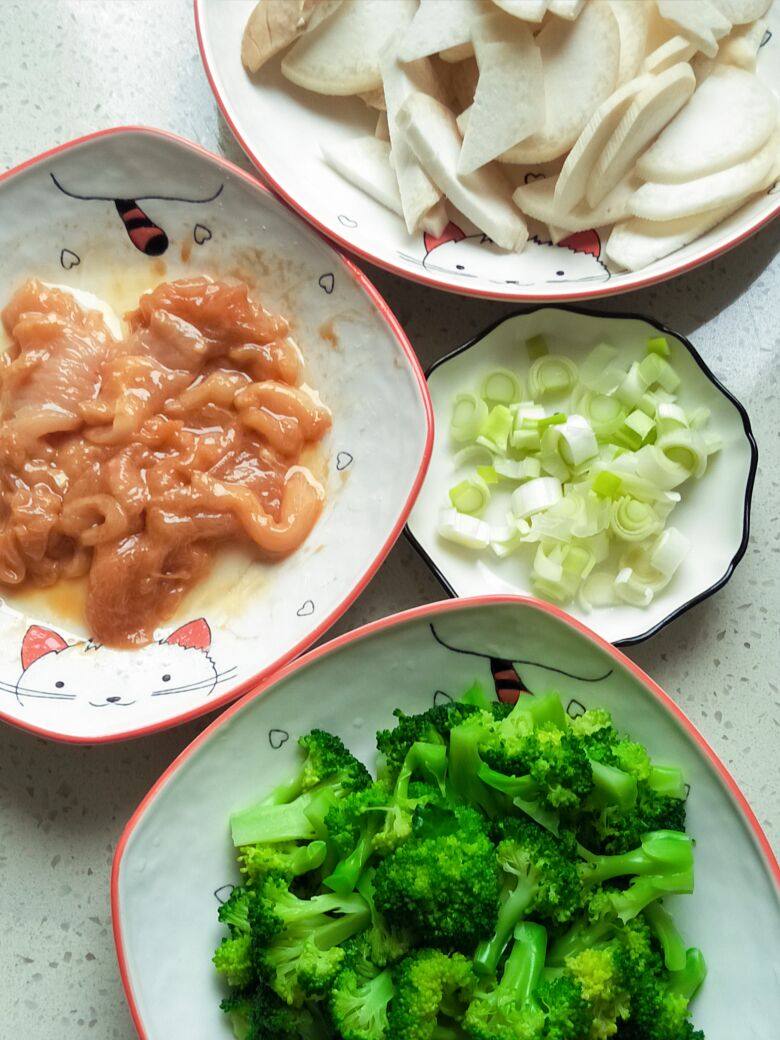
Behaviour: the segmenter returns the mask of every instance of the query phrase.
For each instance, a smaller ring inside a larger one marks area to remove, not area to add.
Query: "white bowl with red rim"
[[[148,734],[223,706],[311,645],[359,595],[398,537],[426,470],[432,443],[432,415],[425,379],[404,332],[367,277],[241,169],[172,134],[143,128],[117,128],[76,140],[33,159],[0,176],[0,199],[5,217],[0,235],[0,304],[29,276],[70,286],[130,307],[153,284],[185,275],[241,276],[264,305],[287,316],[307,362],[307,378],[333,412],[333,426],[324,443],[326,505],[313,533],[299,550],[277,564],[225,557],[208,580],[186,597],[177,614],[158,631],[151,646],[129,651],[94,646],[82,622],[57,593],[19,599],[0,588],[0,719],[45,737],[76,742],[98,742]],[[129,201],[142,217],[126,224]]]
[[[461,295],[519,301],[584,300],[618,294],[669,279],[723,254],[769,223],[780,211],[780,190],[777,183],[696,241],[636,272],[613,270],[604,255],[605,228],[576,234],[555,247],[539,224],[531,227],[537,232],[521,255],[499,251],[463,219],[456,216],[439,239],[422,233],[409,235],[402,219],[337,174],[322,159],[322,146],[333,147],[358,137],[374,134],[377,114],[356,97],[330,97],[303,90],[282,77],[278,55],[251,78],[242,65],[240,55],[243,29],[258,0],[194,0],[196,28],[205,70],[220,109],[244,151],[273,189],[307,220],[347,250],[402,277]],[[762,79],[780,95],[780,5],[776,4],[766,15],[768,26],[757,66]],[[527,177],[540,175],[529,169]]]
[[[694,1003],[694,1023],[709,1037],[766,1038],[766,1023],[780,1020],[780,999],[771,955],[780,926],[780,868],[752,811],[725,767],[682,711],[651,679],[617,649],[554,606],[518,597],[484,597],[430,604],[377,621],[315,649],[267,681],[217,719],[184,750],[149,791],[127,825],[117,847],[112,872],[112,918],[122,980],[135,1025],[142,1040],[164,1040],[185,1035],[189,1040],[228,1040],[232,1032],[218,1005],[225,992],[211,964],[211,954],[223,935],[216,908],[239,880],[229,834],[229,814],[259,799],[293,773],[299,760],[296,738],[316,726],[336,732],[369,767],[373,766],[375,730],[391,725],[394,707],[413,713],[459,695],[476,679],[487,689],[500,673],[503,699],[511,700],[520,686],[537,694],[557,690],[572,716],[597,706],[611,710],[617,726],[645,744],[654,758],[683,767],[689,786],[687,827],[696,840],[696,892],[676,900],[674,915],[687,942],[704,950],[709,975]]]

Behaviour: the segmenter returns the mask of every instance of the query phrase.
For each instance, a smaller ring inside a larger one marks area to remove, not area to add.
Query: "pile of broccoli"
[[[570,720],[557,695],[522,696],[514,707],[490,701],[477,686],[461,699],[412,716],[396,710],[396,727],[377,733],[380,762],[376,781],[335,735],[315,729],[298,741],[306,757],[297,777],[230,821],[243,881],[218,911],[228,933],[214,954],[214,964],[232,991],[221,1003],[238,1040],[682,1040],[704,1040],[690,1022],[689,1004],[707,972],[702,954],[684,943],[665,904],[666,897],[693,891],[693,842],[684,832],[686,790],[679,769],[654,765],[644,748],[617,732],[607,711],[591,710]]]

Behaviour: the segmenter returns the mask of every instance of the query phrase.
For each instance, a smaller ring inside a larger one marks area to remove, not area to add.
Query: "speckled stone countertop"
[[[734,774],[777,848],[780,811],[777,759],[780,695],[777,662],[780,608],[780,346],[778,323],[780,221],[725,257],[670,283],[598,304],[601,309],[647,313],[690,336],[715,372],[748,407],[760,450],[750,547],[727,587],[629,654],[681,704]],[[115,961],[108,900],[110,863],[121,828],[151,783],[209,719],[138,742],[89,750],[50,744],[3,726],[0,730],[0,1034],[1,1040],[64,1040],[92,1036],[107,1040],[131,1040],[136,1035],[126,1008]],[[190,0],[0,0],[0,170],[86,132],[119,124],[147,124],[175,131],[250,168],[217,111],[197,54]],[[369,274],[402,322],[425,366],[512,308],[500,304],[461,300],[401,281],[366,265]],[[337,634],[384,615],[442,597],[440,586],[402,538],[373,582],[330,634]]]

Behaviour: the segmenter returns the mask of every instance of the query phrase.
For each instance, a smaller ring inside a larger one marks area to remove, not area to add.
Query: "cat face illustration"
[[[23,638],[21,654],[22,672],[13,690],[18,704],[26,712],[36,713],[36,708],[49,713],[54,705],[78,704],[81,708],[104,712],[124,711],[142,702],[146,714],[156,703],[160,714],[167,713],[166,700],[173,696],[183,700],[200,702],[211,694],[217,684],[232,676],[234,668],[220,673],[208,652],[211,642],[211,631],[205,619],[200,618],[182,626],[162,640],[131,652],[116,650],[87,641],[70,644],[54,631],[33,624]]]
[[[559,284],[601,282],[609,279],[610,273],[600,259],[601,245],[598,235],[594,230],[571,235],[557,245],[534,238],[530,239],[521,253],[507,254],[482,233],[467,235],[451,221],[440,237],[426,234],[424,238],[426,253],[422,266],[433,274],[455,275],[465,281],[479,279],[497,284],[522,286],[542,283]]]

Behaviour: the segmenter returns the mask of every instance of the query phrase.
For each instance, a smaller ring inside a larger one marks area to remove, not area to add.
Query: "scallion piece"
[[[639,363],[634,361],[617,389],[616,395],[623,404],[630,407],[637,407],[647,390],[647,384],[641,373]]]
[[[442,511],[437,529],[439,536],[469,549],[482,550],[487,548],[490,543],[490,526],[485,522],[473,516],[463,514],[454,509],[447,509]]]
[[[449,497],[453,507],[460,513],[474,515],[482,512],[490,500],[490,491],[484,480],[480,476],[476,476],[464,480],[450,489]]]
[[[668,393],[673,393],[679,388],[680,378],[666,359],[655,353],[650,353],[639,364],[639,371],[649,388],[657,384]]]
[[[591,391],[602,394],[609,394],[614,393],[624,380],[626,372],[616,362],[617,350],[609,344],[601,343],[594,348],[580,367],[580,382]]]
[[[477,443],[486,447],[502,455],[506,453],[508,441],[514,424],[512,413],[506,405],[496,405],[490,411],[477,436]]]
[[[665,434],[657,439],[656,445],[669,461],[676,463],[683,467],[691,474],[700,478],[706,470],[707,462],[707,452],[702,438],[697,432],[686,429],[677,429]]]
[[[512,509],[515,517],[524,519],[553,505],[562,498],[562,490],[561,483],[557,478],[547,476],[533,479],[517,488],[512,495]]]
[[[477,475],[488,485],[494,484],[498,484],[498,475],[496,470],[493,465],[481,465],[476,468]]]
[[[642,541],[660,530],[661,523],[651,504],[636,499],[626,494],[613,502],[611,512],[610,527],[615,536],[623,541],[630,542]]]
[[[588,422],[596,435],[600,439],[607,439],[619,429],[626,415],[626,411],[618,399],[604,394],[587,392],[580,397],[578,404],[578,410]]]
[[[493,461],[493,454],[485,447],[481,445],[473,444],[460,449],[453,458],[454,468],[460,468],[470,465],[490,465]]]
[[[563,356],[549,354],[536,359],[531,366],[529,377],[529,390],[532,397],[542,397],[546,394],[567,393],[573,388],[577,379],[577,366],[572,360]]]
[[[588,421],[582,415],[574,414],[568,417],[564,423],[557,428],[557,433],[559,440],[559,452],[564,462],[571,467],[578,467],[598,454],[598,444],[594,433]]]
[[[522,460],[496,458],[493,465],[496,474],[508,480],[519,482],[535,478],[541,475],[541,466],[538,458],[528,457]]]
[[[671,352],[667,339],[661,335],[657,337],[651,337],[647,340],[646,349],[648,354],[654,353],[668,359]]]
[[[529,358],[533,361],[549,353],[549,351],[545,337],[541,334],[537,334],[526,341],[526,347]]]
[[[522,384],[519,378],[511,371],[505,368],[499,368],[488,373],[482,384],[482,396],[488,403],[508,405],[522,398]]]
[[[475,394],[464,392],[456,394],[450,425],[450,432],[453,439],[460,444],[475,440],[489,415],[489,411],[485,402]]]
[[[643,411],[637,409],[628,415],[624,422],[624,427],[628,428],[640,437],[640,445],[644,442],[646,442],[655,429],[656,425],[655,421],[646,415]]]
[[[593,482],[592,488],[595,493],[603,497],[613,499],[618,497],[621,491],[622,485],[622,479],[614,473],[605,470],[597,474]]]

